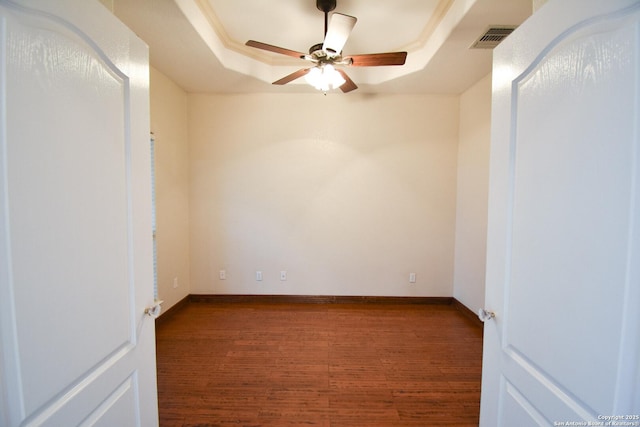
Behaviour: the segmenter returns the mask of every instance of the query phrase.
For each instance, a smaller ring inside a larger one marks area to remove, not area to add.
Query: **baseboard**
[[[229,303],[286,303],[290,304],[295,303],[322,304],[429,304],[448,305],[452,304],[453,297],[408,297],[386,296],[324,296],[302,295],[248,295],[226,294],[192,294],[188,296],[190,302]]]
[[[474,323],[477,327],[483,328],[484,324],[479,318],[476,313],[475,313],[466,306],[456,299],[452,297],[452,305],[466,317]]]
[[[165,311],[155,320],[156,326],[166,321],[172,317],[178,312],[180,311],[190,303],[190,295],[187,295],[167,310]]]

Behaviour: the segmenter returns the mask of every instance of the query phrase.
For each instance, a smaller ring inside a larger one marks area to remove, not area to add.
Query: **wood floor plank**
[[[479,417],[482,335],[478,326],[451,305],[362,303],[334,304],[223,301],[192,303],[186,305],[157,327],[158,395],[161,427],[264,426],[317,426],[321,427],[360,426],[477,426]]]

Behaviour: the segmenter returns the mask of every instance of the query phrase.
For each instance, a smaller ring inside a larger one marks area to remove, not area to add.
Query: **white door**
[[[146,306],[153,305],[147,47],[95,0],[0,0],[0,376],[2,383],[0,406],[0,426],[157,426],[154,319],[143,314]]]
[[[492,134],[486,306],[496,316],[485,323],[481,420],[481,426],[594,425],[640,425],[640,2],[636,0],[550,0],[494,51]]]

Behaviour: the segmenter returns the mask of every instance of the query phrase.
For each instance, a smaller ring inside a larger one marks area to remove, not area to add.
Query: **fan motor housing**
[[[319,43],[314,45],[309,48],[309,54],[313,54],[318,51],[322,51],[323,49],[323,43]]]

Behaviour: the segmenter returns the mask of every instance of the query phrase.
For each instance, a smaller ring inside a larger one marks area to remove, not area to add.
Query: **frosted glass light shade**
[[[305,80],[312,86],[319,90],[326,92],[329,90],[338,88],[344,84],[345,80],[341,74],[330,64],[324,64],[312,68],[305,76]]]

